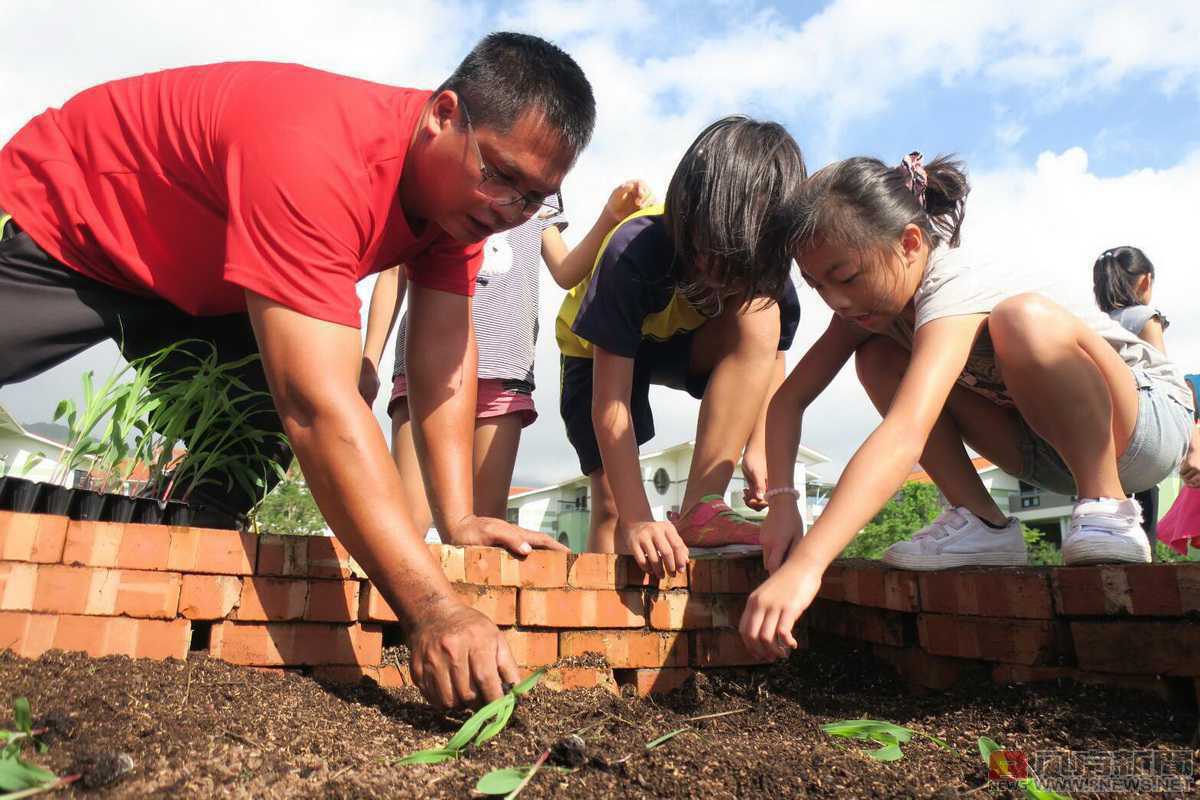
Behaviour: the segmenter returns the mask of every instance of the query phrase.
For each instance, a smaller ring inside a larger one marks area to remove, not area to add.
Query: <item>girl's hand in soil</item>
[[[410,664],[414,682],[428,701],[435,706],[453,708],[490,702],[504,694],[504,686],[520,682],[521,675],[505,640],[495,625],[482,614],[456,601],[451,601],[444,606],[447,610],[417,622],[409,633]]]
[[[543,549],[569,552],[569,548],[546,534],[527,530],[497,518],[469,515],[454,525],[446,534],[447,543],[459,546],[473,545],[494,546],[505,548],[519,557],[526,555],[534,549]]]
[[[650,520],[630,523],[618,522],[618,552],[632,554],[639,567],[645,572],[663,578],[668,574],[674,577],[679,569],[686,569],[688,550],[672,522]]]
[[[768,572],[774,574],[785,562],[793,546],[802,539],[804,532],[804,520],[799,510],[798,501],[788,496],[778,496],[774,498],[766,519],[761,526],[760,534],[763,550],[763,562]]]
[[[792,634],[795,623],[811,603],[821,585],[821,572],[790,559],[751,594],[741,619],[739,630],[745,644],[752,654],[759,658],[773,660],[787,656],[798,644]]]

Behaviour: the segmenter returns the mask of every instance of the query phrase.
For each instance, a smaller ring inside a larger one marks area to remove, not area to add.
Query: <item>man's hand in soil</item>
[[[446,535],[447,543],[459,546],[478,545],[503,547],[518,556],[526,555],[534,549],[543,549],[570,552],[568,548],[546,534],[527,530],[497,518],[469,515],[450,527]]]
[[[752,654],[759,658],[773,660],[785,657],[798,646],[792,632],[796,622],[811,603],[821,585],[821,571],[813,569],[792,558],[751,594],[741,619],[739,630],[745,644]]]
[[[476,705],[498,699],[504,692],[504,687],[521,681],[520,672],[500,631],[481,613],[462,605],[452,603],[439,607],[438,611],[414,624],[409,635],[410,665],[414,681],[430,704],[447,708]]]

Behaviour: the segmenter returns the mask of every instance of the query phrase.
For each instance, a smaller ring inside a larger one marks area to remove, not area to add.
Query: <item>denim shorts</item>
[[[1186,452],[1192,429],[1192,412],[1171,397],[1141,370],[1132,370],[1137,383],[1139,402],[1135,427],[1127,448],[1118,461],[1118,471],[1123,487],[1128,494],[1144,491],[1157,485],[1178,468]],[[1078,489],[1071,471],[1055,449],[1030,428],[1023,418],[1019,418],[1021,431],[1019,444],[1023,466],[1020,480],[1049,491],[1074,496]]]

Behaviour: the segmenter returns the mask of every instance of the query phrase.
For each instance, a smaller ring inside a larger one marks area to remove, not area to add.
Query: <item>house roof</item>
[[[0,405],[0,432],[28,439],[39,444],[61,450],[66,449],[66,445],[31,432],[25,429],[23,425],[2,405]]]
[[[923,470],[918,466],[906,479],[911,482],[926,483],[933,483],[933,479]],[[997,466],[984,457],[976,457],[971,460],[977,473],[982,473],[994,468]]]

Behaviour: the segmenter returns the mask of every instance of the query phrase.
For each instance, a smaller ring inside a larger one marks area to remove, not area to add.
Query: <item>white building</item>
[[[0,475],[11,475],[41,482],[50,481],[58,469],[66,445],[51,440],[28,431],[2,406],[0,406]]]
[[[524,528],[546,532],[578,552],[585,548],[589,525],[590,507],[590,483],[587,477],[581,475],[553,485],[515,493],[509,498],[508,519]],[[694,441],[687,441],[665,449],[640,455],[641,472],[654,519],[665,520],[668,511],[678,511],[683,498],[694,449]],[[811,478],[808,467],[829,461],[825,456],[801,445],[797,458],[794,476],[795,486],[829,486]],[[742,493],[745,483],[739,462],[724,498],[732,508],[749,516],[756,514],[743,504]],[[814,497],[806,498],[804,513],[807,523],[811,524],[814,512],[819,513],[825,491]]]

